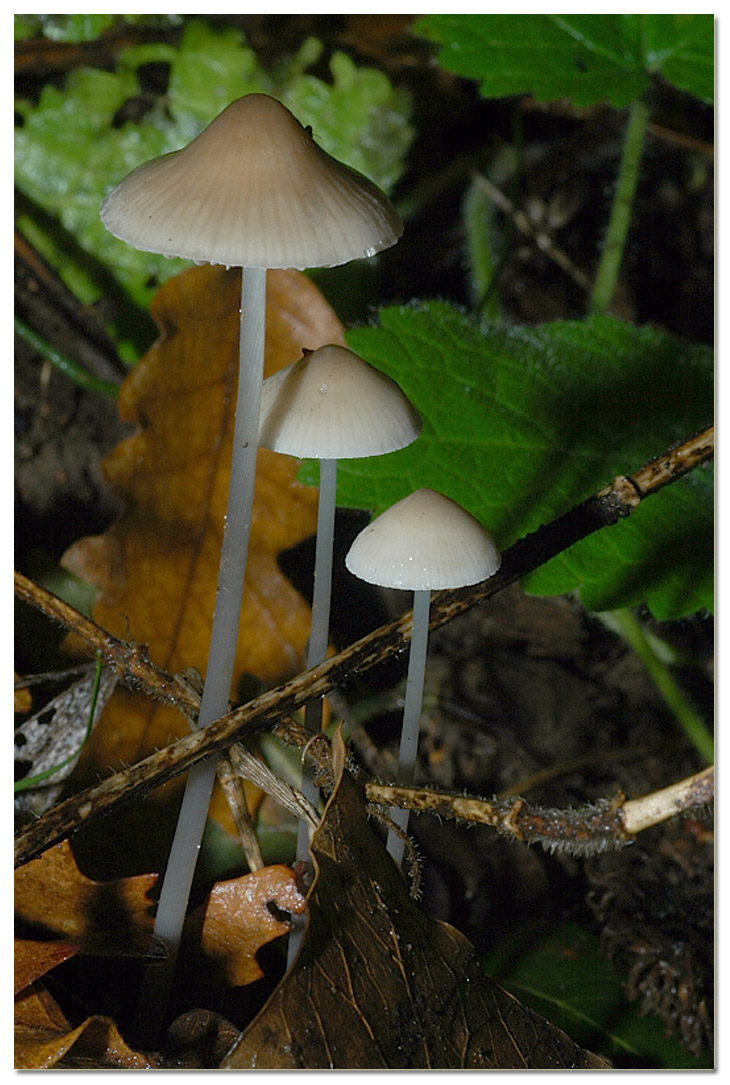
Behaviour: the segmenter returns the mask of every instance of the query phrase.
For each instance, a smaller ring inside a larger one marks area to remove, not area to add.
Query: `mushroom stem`
[[[404,710],[398,764],[397,781],[400,786],[408,786],[414,782],[415,769],[419,736],[426,663],[430,606],[430,590],[414,590],[412,628]],[[401,864],[405,847],[404,840],[393,831],[389,829],[386,846],[397,865]],[[390,812],[391,819],[406,833],[409,820],[409,811],[393,807]]]
[[[311,669],[326,659],[329,634],[332,577],[337,463],[337,459],[321,459],[320,464],[320,474],[312,608],[306,668]],[[305,727],[313,734],[321,730],[322,718],[322,697],[307,703],[305,707]],[[309,861],[309,827],[307,822],[299,820],[296,854],[297,861]],[[288,964],[292,963],[303,937],[304,923],[295,922],[296,917],[292,917],[292,927],[288,944]],[[315,808],[319,798],[319,792],[307,767],[303,763],[301,791]]]
[[[228,712],[235,658],[250,531],[255,480],[264,349],[266,286],[266,269],[243,267],[240,319],[239,372],[230,479],[207,669],[198,725],[203,728]],[[194,766],[189,773],[160,895],[153,934],[164,943],[167,953],[166,961],[147,971],[140,1006],[141,1014],[149,1015],[154,1007],[153,1020],[164,1014],[172,981],[191,886],[203,836],[218,758],[213,757]]]
[[[326,659],[329,636],[335,511],[337,459],[322,459],[320,463],[320,475],[312,609],[307,660],[308,670]],[[305,722],[308,730],[314,734],[321,729],[322,711],[322,698],[307,703],[305,710]],[[306,797],[315,802],[318,790],[314,788],[314,799],[305,793]]]

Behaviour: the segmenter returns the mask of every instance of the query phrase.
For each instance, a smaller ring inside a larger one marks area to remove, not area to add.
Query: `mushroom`
[[[413,784],[417,750],[426,661],[431,590],[463,587],[484,580],[496,573],[501,563],[501,556],[491,535],[473,516],[449,498],[425,487],[412,493],[389,508],[365,527],[355,539],[345,558],[346,567],[359,578],[376,585],[413,591],[413,618],[397,778],[399,784],[406,786]],[[389,831],[386,848],[399,866],[402,860],[409,815],[407,810],[392,808],[391,819],[403,832]]]
[[[271,450],[303,458],[316,458],[321,462],[312,613],[307,662],[308,669],[324,661],[328,644],[336,493],[337,459],[359,458],[389,453],[413,443],[420,431],[421,419],[396,383],[343,346],[330,344],[305,353],[299,361],[269,377],[263,384],[259,444]],[[321,699],[305,706],[305,726],[314,733],[321,728]],[[307,852],[306,824],[301,822],[296,858],[305,859]],[[305,772],[302,787],[306,798],[315,803],[318,790]]]
[[[233,102],[185,148],[143,164],[124,179],[101,203],[101,219],[112,234],[142,250],[242,269],[239,375],[230,484],[208,661],[199,725],[204,727],[228,711],[249,537],[257,452],[265,331],[266,268],[328,267],[371,256],[397,242],[403,225],[384,194],[368,179],[335,160],[315,144],[310,129],[303,127],[279,101],[264,94],[250,94]],[[154,933],[167,945],[170,973],[174,964],[215,774],[215,757],[191,768],[161,893]]]

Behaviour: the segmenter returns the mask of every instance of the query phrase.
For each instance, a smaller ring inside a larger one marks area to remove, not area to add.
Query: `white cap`
[[[267,378],[263,383],[259,443],[262,447],[295,456],[323,459],[357,458],[388,453],[412,443],[420,433],[421,419],[396,383],[349,350],[339,345],[327,345],[306,353],[299,361]]]
[[[112,234],[140,249],[207,263],[264,268],[303,268],[332,266],[372,255],[395,244],[402,232],[402,223],[386,196],[368,179],[328,155],[313,140],[310,129],[305,129],[279,101],[264,94],[249,94],[233,102],[186,147],[143,164],[127,176],[101,203],[101,219]]]
[[[365,581],[382,586],[416,591],[455,588],[477,583],[493,575],[500,568],[501,556],[491,535],[473,516],[452,500],[432,489],[419,489],[386,510],[357,535],[345,559],[347,570]]]

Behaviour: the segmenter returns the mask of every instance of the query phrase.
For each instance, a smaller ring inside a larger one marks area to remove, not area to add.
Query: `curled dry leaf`
[[[205,673],[228,485],[237,366],[240,271],[204,265],[188,270],[162,286],[151,308],[162,334],[124,383],[119,394],[120,414],[139,429],[104,460],[104,473],[124,506],[120,517],[104,536],[78,540],[65,555],[64,565],[98,588],[93,618],[120,637],[148,645],[150,658],[171,674],[191,666]],[[252,675],[262,684],[273,684],[299,671],[309,630],[309,607],[278,570],[277,554],[316,532],[317,490],[297,483],[297,461],[260,449],[248,565],[236,661],[236,675]],[[185,722],[175,710],[121,690],[107,708],[75,776],[80,786],[124,763],[131,763],[186,732]],[[265,375],[296,362],[303,349],[341,340],[343,328],[313,283],[293,270],[268,273]]]
[[[132,1050],[125,1042],[114,1023],[108,1017],[92,1016],[73,1029],[55,1001],[42,985],[36,984],[24,991],[15,1001],[15,1069],[44,1069],[62,1064],[64,1068],[123,1069],[149,1069],[155,1067],[155,1062],[146,1055]]]
[[[360,788],[344,770],[311,842],[317,876],[308,897],[309,927],[295,963],[222,1065],[227,1069],[594,1069],[608,1067],[604,1060],[576,1046],[564,1033],[522,1005],[484,974],[470,943],[450,925],[429,920],[411,900],[402,876],[371,829]]]

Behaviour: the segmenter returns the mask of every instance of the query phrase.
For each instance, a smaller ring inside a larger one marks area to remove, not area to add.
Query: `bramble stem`
[[[590,301],[590,307],[593,312],[604,313],[609,309],[620,269],[633,208],[633,203],[637,185],[639,168],[650,111],[643,101],[635,100],[630,107],[617,183],[610,217],[601,257]]]
[[[230,480],[207,669],[198,727],[204,727],[228,713],[248,550],[256,469],[265,331],[266,269],[243,268],[240,320],[239,374]],[[155,936],[163,942],[168,953],[165,962],[147,970],[140,1003],[140,1025],[147,1028],[150,1021],[163,1019],[169,997],[189,895],[207,817],[210,798],[216,774],[217,755],[198,763],[190,769],[162,887],[154,930]]]

